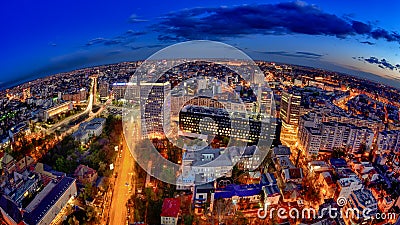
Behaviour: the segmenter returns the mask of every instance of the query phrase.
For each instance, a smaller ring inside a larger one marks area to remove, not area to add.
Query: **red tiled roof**
[[[74,176],[77,177],[89,175],[91,175],[97,172],[93,169],[85,165],[80,164],[76,169],[74,172]]]
[[[165,198],[163,202],[161,216],[164,217],[178,217],[178,214],[180,210],[180,199],[174,198]]]

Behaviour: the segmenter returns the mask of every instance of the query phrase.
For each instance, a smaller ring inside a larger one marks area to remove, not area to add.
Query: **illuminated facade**
[[[47,119],[48,119],[61,113],[66,112],[72,109],[73,107],[72,102],[67,102],[60,104],[50,108],[41,112],[41,116],[42,120],[47,121]]]
[[[280,117],[282,121],[281,140],[283,144],[290,146],[295,144],[297,135],[297,131],[299,120],[301,104],[301,97],[300,93],[284,91],[281,96],[280,111]]]
[[[83,88],[79,90],[79,92],[64,94],[62,95],[62,99],[65,101],[71,101],[75,103],[79,103],[79,102],[87,100],[87,92],[85,88]]]
[[[261,118],[265,115],[259,114],[249,114],[237,112],[229,112],[223,109],[217,108],[194,106],[186,106],[180,111],[179,120],[179,126],[181,131],[186,132],[199,134],[214,135],[225,137],[231,137],[243,140],[249,142],[257,142],[260,138],[266,140],[273,138],[274,134],[270,135],[268,131],[273,123],[273,121],[269,121],[269,126],[265,126],[262,121],[267,118]]]
[[[170,96],[171,89],[171,85],[168,81],[163,83],[140,83],[140,101],[142,129],[142,137],[160,137],[165,135],[169,133],[171,128],[171,94]],[[138,88],[133,87],[132,90],[138,90]]]
[[[108,98],[109,96],[109,84],[108,82],[103,80],[104,81],[99,81],[99,92],[100,98]]]
[[[140,92],[140,87],[135,83],[114,83],[112,86],[112,91],[114,98],[114,99],[118,100],[123,99],[127,100],[138,101],[139,100]]]

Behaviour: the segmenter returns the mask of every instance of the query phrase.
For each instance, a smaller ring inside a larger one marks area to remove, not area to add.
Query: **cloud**
[[[396,70],[400,72],[400,65],[398,64],[394,65],[390,63],[385,59],[384,58],[382,59],[381,60],[376,57],[370,56],[372,57],[367,58],[361,57],[356,57],[358,58],[353,57],[353,59],[355,59],[366,62],[372,64],[374,64],[383,69],[388,69],[393,71]]]
[[[113,46],[118,45],[122,46],[124,45],[128,45],[133,42],[136,38],[137,37],[146,34],[146,32],[142,31],[138,31],[128,30],[122,34],[113,38],[103,38],[101,37],[95,38],[89,41],[84,45],[87,46],[96,46],[100,45],[109,46]]]
[[[370,33],[372,28],[370,24],[366,24],[362,22],[358,21],[352,21],[352,27],[357,34],[366,34]]]
[[[142,31],[127,30],[125,33],[125,36],[138,36],[146,34],[146,32]]]
[[[154,45],[138,46],[131,46],[130,48],[133,50],[137,50],[146,48],[150,49],[155,48],[159,48],[166,47],[166,45],[162,44],[154,44]]]
[[[315,53],[307,52],[302,52],[298,51],[297,53],[296,51],[296,54],[301,55],[309,56],[313,57],[317,57],[318,58],[323,56],[323,55]]]
[[[375,43],[368,41],[361,41],[360,43],[371,45],[375,45]]]
[[[306,58],[309,59],[318,59],[322,57],[323,55],[315,53],[299,51],[292,53],[294,52],[280,51],[268,51],[264,52],[257,52],[260,53],[271,55],[274,55],[290,57]]]
[[[386,30],[380,28],[375,30],[371,32],[370,33],[371,37],[375,39],[384,39],[389,42],[393,42],[395,41],[400,43],[400,36],[397,32],[391,31],[393,32],[390,32]]]
[[[158,40],[166,42],[176,42],[184,40],[184,38],[176,36],[168,35],[159,35],[158,38]]]
[[[97,37],[99,38],[95,38],[86,43],[86,46],[88,46],[100,44],[105,42],[106,40],[105,38]]]
[[[129,18],[129,22],[132,23],[148,22],[148,20],[143,19],[139,18],[136,14],[132,14]]]
[[[367,62],[373,64],[380,64],[380,62],[378,58],[374,57],[369,57],[371,58],[363,59]]]
[[[400,36],[398,33],[385,30],[381,28],[375,28],[369,23],[354,20],[327,13],[323,11],[314,5],[310,5],[306,3],[297,1],[298,2],[290,2],[274,4],[245,5],[229,7],[192,8],[174,12],[165,15],[158,24],[153,25],[153,29],[161,33],[158,38],[162,41],[174,41],[200,39],[222,40],[226,38],[237,37],[256,34],[271,35],[269,34],[277,35],[300,34],[333,36],[339,38],[346,38],[351,36],[360,35],[368,38],[377,39],[383,39],[390,42],[396,42],[400,43]]]
[[[117,45],[122,43],[122,41],[117,39],[113,39],[111,40],[107,40],[102,43],[107,46],[113,45]]]

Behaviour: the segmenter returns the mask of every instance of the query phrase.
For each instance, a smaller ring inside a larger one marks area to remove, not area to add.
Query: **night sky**
[[[164,47],[182,41],[203,39],[221,41],[234,46],[242,50],[254,59],[273,61],[318,67],[363,76],[400,87],[400,3],[396,1],[308,1],[304,2],[260,1],[170,1],[137,1],[119,0],[115,1],[95,0],[22,1],[15,0],[0,2],[1,33],[0,38],[1,51],[0,72],[0,88],[26,80],[84,67],[103,64],[144,59]],[[377,74],[379,78],[370,74]]]

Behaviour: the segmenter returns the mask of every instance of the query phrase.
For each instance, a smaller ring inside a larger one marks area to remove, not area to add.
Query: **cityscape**
[[[0,224],[9,225],[187,225],[191,224],[202,225],[288,225],[292,224],[311,225],[400,224],[400,62],[398,57],[400,37],[397,31],[386,30],[372,22],[360,22],[352,16],[338,17],[325,4],[321,3],[329,13],[314,5],[304,2],[256,3],[214,7],[206,0],[204,8],[192,3],[156,18],[161,21],[146,28],[156,30],[158,43],[147,42],[142,46],[132,46],[141,38],[149,40],[147,31],[133,30],[113,39],[94,39],[85,44],[85,52],[122,46],[137,55],[134,59],[119,50],[107,58],[91,62],[90,56],[70,54],[78,64],[65,67],[67,61],[51,61],[54,65],[26,77],[22,68],[9,63],[21,77],[14,77],[6,65],[0,75]],[[337,64],[344,55],[316,53],[319,47],[306,52],[298,49],[262,52],[265,48],[258,39],[261,34],[282,38],[289,47],[292,43],[307,46],[315,40],[315,45],[330,41],[325,50],[333,50],[330,44],[335,42],[367,46],[365,51],[355,46],[347,60],[355,64]],[[130,25],[149,23],[148,19],[132,14],[129,18]],[[337,30],[340,23],[350,26],[352,30]],[[284,21],[289,20],[302,20],[304,26]],[[327,23],[322,29],[317,17]],[[379,56],[358,56],[367,52]],[[26,66],[40,62],[32,59]],[[97,45],[104,45],[98,49],[87,50]],[[268,12],[272,19],[263,19]],[[357,8],[354,2],[348,8]],[[295,42],[292,36],[300,35]],[[50,42],[53,49],[58,44]],[[336,59],[328,62],[329,56]],[[44,50],[42,57],[49,53]]]

